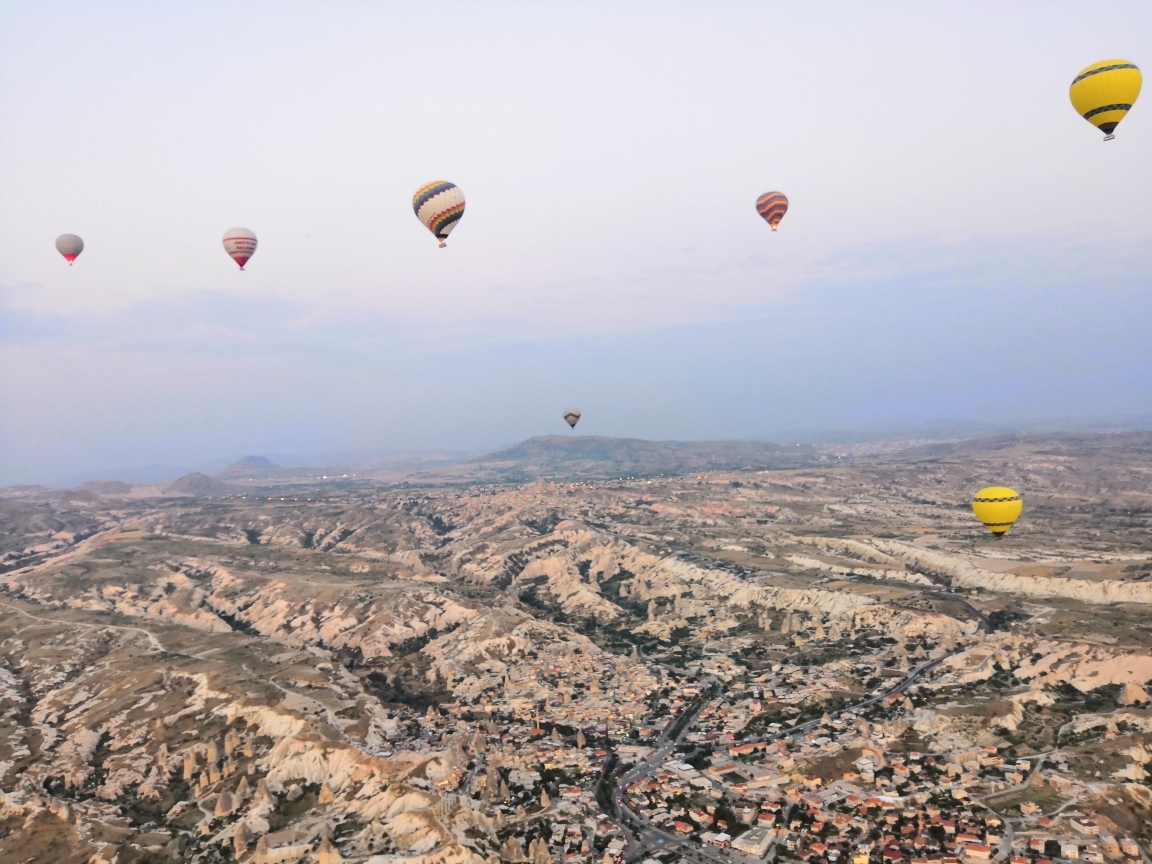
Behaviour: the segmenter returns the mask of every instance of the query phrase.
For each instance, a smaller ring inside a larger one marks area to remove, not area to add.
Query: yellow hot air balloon
[[[1070,87],[1070,98],[1076,112],[1105,133],[1105,141],[1114,139],[1114,129],[1132,107],[1141,90],[1142,78],[1140,71],[1132,62],[1119,59],[1100,61],[1083,69],[1075,78]]]
[[[998,538],[1007,532],[1022,513],[1022,498],[1017,492],[1009,488],[1000,486],[991,486],[980,490],[973,499],[972,506],[977,518]]]

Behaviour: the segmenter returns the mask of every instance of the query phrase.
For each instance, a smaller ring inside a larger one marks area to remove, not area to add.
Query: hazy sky
[[[480,448],[565,429],[559,412],[572,404],[586,412],[580,432],[658,438],[753,437],[949,418],[1002,424],[1152,415],[1152,94],[1146,94],[1109,143],[1070,108],[1067,85],[1084,65],[1118,56],[1152,70],[1152,5],[1145,3],[414,3],[103,3],[0,3],[0,484],[157,461],[186,465],[246,453],[395,448]],[[457,182],[469,204],[444,251],[411,213],[411,192],[434,178]],[[221,250],[222,231],[238,224],[256,231],[261,246],[243,274]],[[757,195],[778,188],[792,204],[775,235],[753,211]],[[87,249],[70,269],[52,247],[60,232],[81,234]]]

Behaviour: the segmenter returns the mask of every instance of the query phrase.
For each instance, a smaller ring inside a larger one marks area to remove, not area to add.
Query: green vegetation
[[[1002,796],[991,796],[985,799],[985,804],[992,809],[1004,814],[1015,815],[1019,814],[1020,805],[1025,802],[1031,802],[1037,804],[1043,812],[1049,813],[1061,806],[1065,800],[1051,786],[1031,786],[1024,790],[1016,790],[1009,794]]]
[[[542,536],[551,533],[563,518],[555,512],[550,512],[544,517],[539,519],[529,520],[525,520],[521,523]]]

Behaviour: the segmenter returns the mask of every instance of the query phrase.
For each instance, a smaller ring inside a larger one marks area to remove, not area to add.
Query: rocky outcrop
[[[352,605],[338,599],[322,605],[305,586],[279,581],[270,582],[254,590],[250,583],[215,565],[200,565],[211,577],[211,592],[205,595],[205,603],[218,612],[237,618],[264,635],[276,637],[290,644],[315,644],[334,649],[358,650],[365,659],[391,657],[391,647],[410,639],[419,639],[434,630],[449,630],[479,616],[482,610],[434,590],[399,588],[390,596],[383,596],[371,602]],[[200,562],[189,562],[188,566],[195,567]]]
[[[338,849],[326,836],[321,841],[321,843],[316,852],[317,864],[342,864],[346,859],[343,858]]]
[[[617,605],[602,596],[598,585],[594,582],[586,582],[576,568],[567,558],[550,557],[529,563],[518,577],[517,582],[533,581],[536,577],[544,576],[547,589],[562,610],[568,615],[583,618],[591,618],[605,622],[620,618],[623,612]]]
[[[1074,720],[1061,727],[1059,731],[1060,736],[1081,734],[1087,731],[1100,728],[1114,732],[1118,730],[1118,724],[1123,723],[1130,729],[1134,729],[1146,732],[1152,731],[1152,715],[1141,714],[1125,711],[1106,715],[1088,714],[1079,716]]]
[[[1088,691],[1109,684],[1140,685],[1152,679],[1152,655],[1125,653],[1079,663],[1075,665],[1072,676],[1069,680],[1072,685],[1082,691]],[[1124,691],[1133,701],[1125,704],[1136,704],[1144,688],[1137,686],[1134,691]],[[1143,702],[1148,700],[1145,692]]]
[[[923,575],[900,569],[883,569],[858,566],[850,567],[828,563],[811,557],[799,555],[790,555],[785,558],[794,565],[804,570],[812,570],[845,576],[860,576],[877,579],[904,582],[911,584],[930,586],[934,584]]]
[[[1038,598],[1065,598],[1093,604],[1135,603],[1152,604],[1152,583],[1140,583],[1111,580],[1092,581],[1062,577],[1021,576],[1009,573],[1000,573],[980,568],[969,562],[895,541],[873,540],[872,545],[882,552],[934,574],[948,578],[954,587],[985,590]]]
[[[504,842],[499,851],[499,855],[501,860],[510,864],[522,864],[527,860],[523,846],[519,839],[515,836],[511,836]]]
[[[1129,763],[1127,766],[1111,774],[1113,778],[1138,782],[1146,779],[1149,775],[1147,771],[1140,765],[1136,763]]]
[[[1150,700],[1148,694],[1140,684],[1133,682],[1128,682],[1125,686],[1117,700],[1119,704],[1127,706],[1142,704],[1147,704]]]
[[[728,605],[741,610],[756,606],[768,609],[820,614],[837,618],[877,602],[871,598],[853,594],[822,589],[797,589],[757,586],[724,571],[701,568],[693,564],[672,558],[659,560],[645,573],[641,582],[639,597],[646,599],[650,596],[667,596],[679,593],[698,594],[702,597],[722,600]]]
[[[814,546],[831,552],[844,554],[874,563],[894,567],[901,567],[903,563],[896,558],[881,552],[868,543],[850,539],[797,536],[787,536],[788,541]]]
[[[551,855],[546,841],[541,836],[532,841],[529,847],[528,854],[530,864],[551,864]]]
[[[1015,731],[1024,720],[1025,710],[1024,705],[1031,703],[1041,707],[1054,704],[1054,699],[1043,691],[1033,690],[1011,696],[1008,702],[1010,709],[1007,713],[990,719],[989,726],[1000,726],[1010,731]]]
[[[1016,679],[1032,683],[1034,690],[1067,682],[1084,692],[1109,684],[1138,685],[1152,679],[1152,655],[1120,651],[1090,643],[1037,639],[1010,633],[999,633],[983,638],[975,645],[951,656],[941,665],[945,674],[927,686],[939,687],[985,680],[999,669],[1010,670]],[[1131,698],[1138,699],[1142,688],[1127,692]]]

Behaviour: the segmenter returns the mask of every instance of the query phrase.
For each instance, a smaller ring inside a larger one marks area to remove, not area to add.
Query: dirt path
[[[64,620],[34,615],[20,608],[7,603],[0,602],[0,608],[5,608],[31,619],[57,625],[80,627],[91,630],[96,629],[101,630],[106,629],[137,633],[146,636],[154,650],[161,653],[175,653],[181,656],[191,656],[174,652],[168,652],[153,633],[142,628],[126,626],[99,624],[90,624],[83,622]]]

